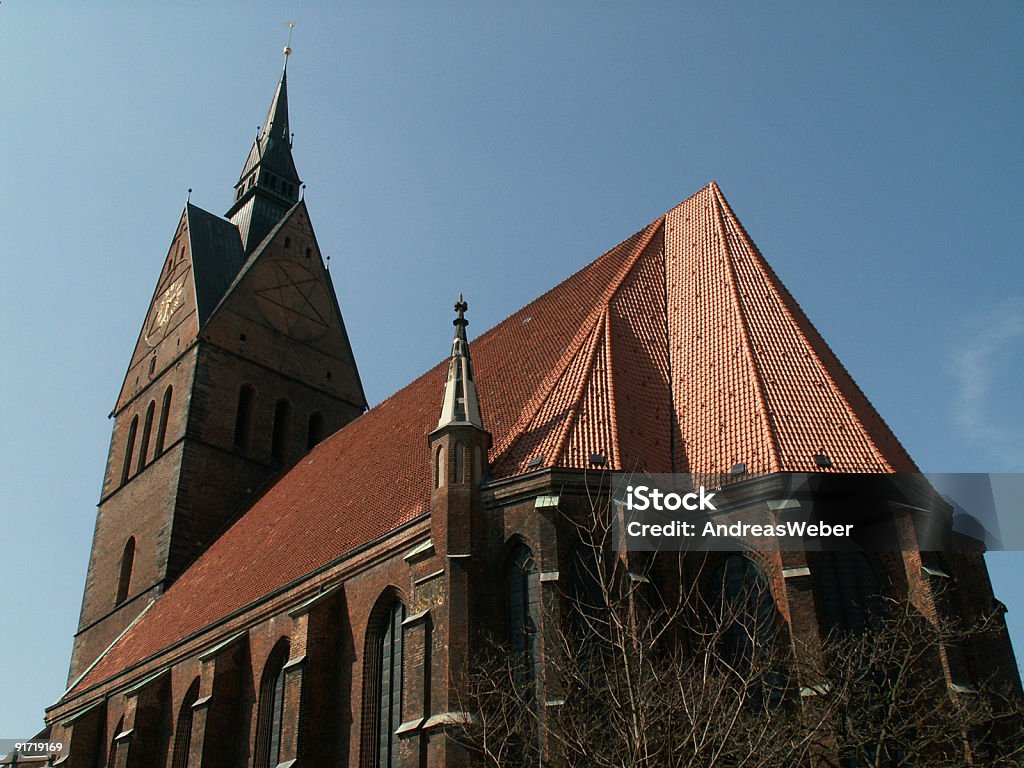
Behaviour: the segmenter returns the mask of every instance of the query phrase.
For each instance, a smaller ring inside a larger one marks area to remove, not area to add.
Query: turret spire
[[[460,295],[454,307],[457,317],[453,322],[455,330],[447,380],[438,428],[454,424],[469,424],[483,429],[477,392],[473,374],[466,332],[467,321],[464,315],[469,306]]]
[[[298,200],[301,183],[292,156],[292,142],[289,124],[287,86],[287,64],[292,52],[290,44],[291,29],[293,25],[289,24],[289,43],[285,47],[285,65],[262,130],[257,134],[235,188],[234,203],[226,214],[238,228],[247,254],[253,251],[273,227]]]

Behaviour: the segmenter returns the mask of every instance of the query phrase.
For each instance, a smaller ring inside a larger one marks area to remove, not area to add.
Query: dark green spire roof
[[[287,82],[287,66],[285,66],[263,127],[253,144],[235,188],[234,203],[226,215],[238,227],[246,254],[251,253],[269,231],[298,200],[301,183],[292,156],[292,144],[288,113]]]

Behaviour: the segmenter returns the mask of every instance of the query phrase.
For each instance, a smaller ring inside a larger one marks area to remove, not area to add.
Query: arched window
[[[119,575],[116,594],[115,605],[119,605],[125,601],[129,594],[133,569],[136,544],[134,537],[130,537],[124,547],[120,564]]]
[[[244,384],[240,387],[236,417],[234,440],[235,449],[248,454],[252,448],[253,423],[255,418],[256,396],[256,390],[252,385]]]
[[[137,471],[141,471],[146,466],[148,457],[148,452],[152,430],[155,408],[155,402],[151,401],[147,409],[143,429],[141,442],[139,452],[138,466]]]
[[[532,552],[525,544],[520,543],[510,553],[505,565],[505,581],[507,600],[507,631],[511,652],[521,659],[521,672],[525,681],[535,681],[539,679],[540,665],[539,629],[540,619],[539,576]]]
[[[137,414],[132,420],[129,428],[124,457],[121,480],[122,485],[127,482],[130,474],[139,419]]]
[[[880,583],[873,566],[864,554],[859,552],[826,552],[821,555],[816,570],[819,603],[826,632],[834,630],[858,634],[864,631],[868,624],[869,614],[881,593]]]
[[[289,656],[289,645],[287,640],[281,639],[272,651],[264,668],[260,686],[259,704],[256,739],[256,768],[273,768],[280,763],[281,749],[281,741],[284,713],[285,673],[284,668]]]
[[[464,458],[465,451],[462,442],[456,442],[454,449],[454,470],[450,479],[451,484],[462,484],[464,481]]]
[[[168,386],[165,391],[162,402],[160,418],[158,426],[157,437],[154,456],[159,456],[163,453],[164,449],[173,389],[172,386]]]
[[[578,540],[569,555],[569,581],[570,618],[575,640],[584,649],[592,645],[597,635],[595,630],[607,621],[608,602],[601,584],[601,560],[602,554],[598,545]]]
[[[275,405],[271,451],[273,459],[279,463],[283,463],[287,455],[288,439],[291,422],[291,404],[286,398],[280,398]]]
[[[709,602],[716,614],[717,629],[719,633],[719,646],[724,659],[732,666],[751,665],[757,648],[774,642],[777,623],[776,608],[768,581],[760,567],[749,558],[738,554],[730,554],[716,570],[712,578]]]
[[[367,639],[366,697],[364,701],[364,754],[368,757],[367,764],[375,768],[393,768],[398,765],[398,738],[396,732],[401,722],[401,711],[403,680],[403,625],[406,615],[405,605],[399,600],[394,598],[381,611],[377,611],[377,621]]]
[[[445,480],[444,473],[444,447],[439,445],[435,451],[434,474],[434,489],[440,488],[443,485]]]
[[[117,765],[117,751],[119,742],[117,737],[124,731],[124,720],[123,715],[118,721],[112,732],[110,745],[106,765],[112,767]]]
[[[193,706],[198,698],[200,680],[196,678],[189,687],[182,702],[175,731],[175,738],[172,764],[172,768],[188,768],[192,734],[193,718]]]
[[[323,420],[323,415],[319,412],[314,412],[309,416],[307,435],[307,450],[316,446],[323,438],[324,425]]]

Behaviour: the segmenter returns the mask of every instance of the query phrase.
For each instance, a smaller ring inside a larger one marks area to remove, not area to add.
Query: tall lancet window
[[[196,678],[190,686],[182,702],[175,731],[173,756],[172,761],[172,768],[189,768],[189,754],[191,747],[193,720],[193,706],[198,699],[200,678]]]
[[[287,640],[281,639],[272,651],[264,668],[260,689],[256,739],[256,768],[275,768],[281,761],[281,745],[284,714],[285,667],[289,654],[289,645]]]
[[[129,595],[134,563],[135,551],[136,545],[134,537],[130,537],[127,541],[124,547],[120,564],[118,582],[115,601],[115,605],[119,605],[125,601]]]
[[[123,715],[118,721],[113,729],[107,757],[107,766],[117,766],[117,755],[119,742],[118,737],[124,730],[123,723],[124,720]]]
[[[240,387],[236,416],[234,439],[235,448],[244,453],[249,453],[252,449],[253,423],[255,419],[256,391],[252,385],[244,384]]]
[[[397,598],[391,600],[378,615],[376,624],[368,638],[367,679],[364,715],[364,745],[365,763],[373,768],[393,768],[398,765],[398,737],[396,732],[401,722],[401,708],[403,684],[403,623],[407,614],[404,604]]]
[[[139,454],[137,471],[141,471],[147,464],[149,448],[154,418],[155,406],[155,402],[151,401],[148,406],[145,417]]]
[[[173,391],[173,386],[168,386],[165,391],[163,397],[157,435],[155,451],[155,456],[160,456],[164,450]]]
[[[439,445],[435,451],[434,478],[434,489],[440,488],[445,483],[445,459],[443,446]]]
[[[740,669],[749,669],[758,648],[765,649],[768,644],[774,642],[777,623],[776,608],[768,581],[760,567],[749,558],[738,554],[730,554],[712,576],[710,604],[717,613],[715,617],[719,634],[719,646],[725,660],[731,665]]]
[[[126,483],[130,475],[139,419],[138,415],[135,415],[130,424],[125,450],[124,459],[122,468],[121,481],[122,484]]]
[[[284,463],[288,450],[288,441],[291,424],[291,403],[286,399],[282,398],[277,401],[275,408],[272,437],[272,457],[279,464]]]
[[[881,585],[875,569],[865,555],[859,552],[827,552],[822,554],[816,569],[819,603],[826,630],[860,634],[867,628],[871,612],[879,609],[878,600],[881,594]]]
[[[307,438],[307,449],[311,449],[321,442],[323,438],[324,426],[324,422],[322,414],[318,412],[313,412],[310,416],[308,421]]]
[[[462,484],[464,480],[464,476],[465,468],[464,464],[465,458],[465,449],[462,441],[456,441],[454,448],[454,468],[453,475],[451,479],[451,484]]]
[[[507,631],[511,651],[518,658],[524,682],[534,682],[539,679],[540,667],[540,640],[539,633],[540,615],[539,574],[531,551],[525,544],[519,543],[513,550],[506,561],[505,580],[507,599]]]

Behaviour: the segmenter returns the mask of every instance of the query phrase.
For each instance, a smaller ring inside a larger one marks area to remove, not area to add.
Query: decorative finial
[[[188,188],[187,193],[187,203],[190,202],[190,197],[192,192],[192,188]]]
[[[286,26],[289,30],[288,35],[288,39],[286,45],[283,50],[285,57],[285,68],[287,65],[287,61],[288,57],[292,54],[292,49],[290,45],[292,32],[295,24],[291,22],[286,22]]]
[[[304,200],[304,193],[306,186],[305,182],[301,184],[300,193],[300,200]]]
[[[451,350],[448,374],[438,428],[453,424],[470,425],[483,429],[478,396],[474,379],[466,331],[468,321],[465,317],[468,305],[461,292],[454,306],[457,317],[453,322],[455,329]]]
[[[454,325],[464,327],[468,325],[468,320],[465,319],[464,314],[468,309],[468,305],[465,301],[461,292],[457,301],[454,306],[454,309],[458,316],[453,322]]]

